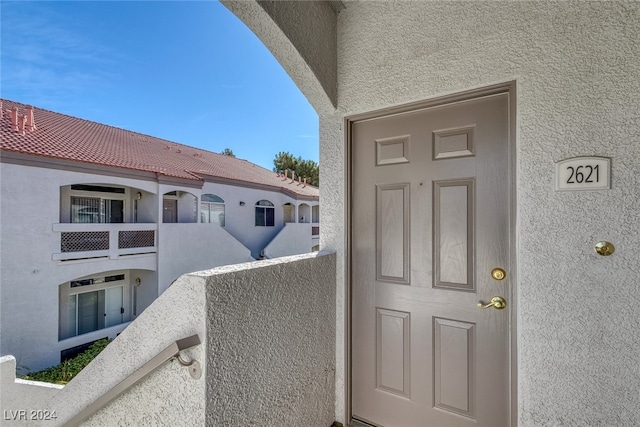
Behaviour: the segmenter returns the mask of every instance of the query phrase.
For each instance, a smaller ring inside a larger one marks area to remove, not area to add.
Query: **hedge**
[[[86,366],[108,345],[111,340],[105,338],[97,341],[91,345],[88,349],[74,357],[63,362],[62,363],[40,371],[34,372],[21,376],[22,379],[29,380],[47,382],[57,384],[66,384],[73,378]]]

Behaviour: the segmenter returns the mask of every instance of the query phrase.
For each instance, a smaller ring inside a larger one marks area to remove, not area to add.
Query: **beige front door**
[[[354,121],[351,127],[352,188],[351,281],[352,321],[351,336],[352,418],[377,426],[435,426],[501,427],[510,425],[510,287],[513,283],[510,273],[510,226],[509,93],[492,95],[390,115]],[[507,308],[479,307],[478,303],[488,305],[494,297],[503,297]],[[500,271],[492,272],[498,267],[507,273],[500,281]]]

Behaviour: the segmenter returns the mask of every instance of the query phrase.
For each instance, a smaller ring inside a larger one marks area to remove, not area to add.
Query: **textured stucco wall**
[[[57,412],[58,419],[45,425],[52,426],[62,425],[83,408],[94,401],[144,364],[174,341],[196,334],[200,337],[203,344],[185,352],[187,358],[196,359],[206,371],[205,281],[201,278],[184,276],[160,296],[89,365],[51,400],[45,403],[43,407]],[[181,366],[175,361],[171,361],[134,386],[88,420],[84,425],[93,426],[154,426],[161,425],[172,426],[183,425],[204,426],[205,379],[194,380],[189,374],[187,368]]]
[[[335,329],[334,324],[335,282],[335,255],[322,252],[262,261],[243,265],[222,267],[196,275],[207,278],[207,397],[206,424],[214,426],[330,426],[334,420]]]
[[[519,419],[522,426],[563,425],[640,425],[640,381],[638,329],[640,325],[640,294],[638,290],[640,271],[640,102],[640,25],[640,3],[440,2],[366,2],[349,4],[339,15],[339,112],[349,115],[504,81],[517,80],[518,272]],[[555,161],[579,155],[598,155],[612,157],[612,190],[554,193],[553,174]],[[342,117],[325,117],[321,145],[323,172],[338,176],[342,174]],[[342,204],[343,194],[322,182],[323,207]],[[614,242],[618,251],[608,259],[594,254],[593,245],[602,239]]]

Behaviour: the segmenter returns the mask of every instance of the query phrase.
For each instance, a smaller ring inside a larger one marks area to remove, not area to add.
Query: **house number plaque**
[[[570,191],[610,189],[610,159],[603,157],[575,157],[556,162],[555,179],[555,187],[556,191]]]

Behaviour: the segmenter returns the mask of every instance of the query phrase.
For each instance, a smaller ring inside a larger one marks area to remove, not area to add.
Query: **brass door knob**
[[[501,268],[494,268],[491,272],[491,277],[494,279],[499,281],[504,279],[506,276],[506,271]]]
[[[477,307],[482,309],[493,308],[498,309],[500,310],[505,308],[507,304],[506,300],[503,298],[499,296],[494,296],[488,304],[483,303],[482,301],[478,302]]]

